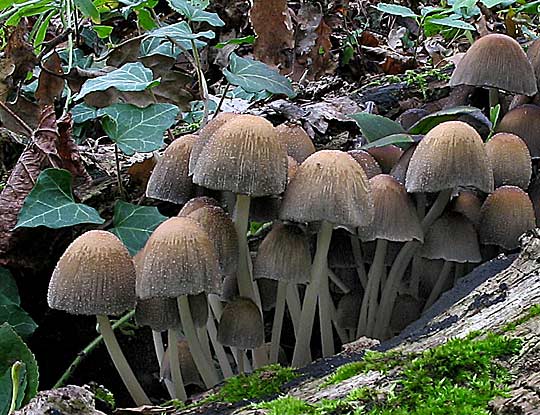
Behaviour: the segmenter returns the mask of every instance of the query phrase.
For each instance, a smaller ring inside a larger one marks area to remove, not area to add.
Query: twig
[[[24,121],[16,114],[6,105],[1,101],[0,102],[0,107],[10,115],[10,116],[14,118],[17,123],[31,135],[33,134],[33,129]]]
[[[115,143],[115,158],[116,168],[117,180],[118,190],[121,198],[124,198],[125,194],[126,194],[122,183],[119,154],[118,147],[117,143],[116,145]]]
[[[214,114],[212,118],[215,118],[218,114],[220,111],[226,97],[226,96],[231,84],[229,83],[227,83],[226,87],[216,109]]]

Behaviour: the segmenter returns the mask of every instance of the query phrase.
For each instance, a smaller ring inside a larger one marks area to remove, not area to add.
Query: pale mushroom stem
[[[161,370],[163,361],[164,351],[163,341],[161,332],[159,331],[152,330],[152,334],[154,347],[156,356],[160,370]]]
[[[356,270],[362,286],[364,290],[367,288],[368,280],[365,268],[361,247],[360,240],[354,235],[350,235],[351,244],[352,248],[353,255],[356,265]]]
[[[200,344],[201,344],[203,352],[204,352],[207,358],[211,360],[212,358],[212,353],[210,347],[208,334],[207,330],[205,326],[201,327],[196,328]]]
[[[321,336],[322,353],[323,357],[328,357],[334,354],[334,342],[331,316],[332,318],[331,310],[332,308],[331,303],[332,301],[330,297],[328,271],[321,277],[319,296],[319,317]]]
[[[187,401],[187,395],[185,390],[182,376],[180,366],[178,345],[179,335],[177,329],[168,329],[168,352],[169,364],[171,372],[172,381],[173,385],[173,399],[179,399],[183,401]]]
[[[436,282],[426,302],[422,311],[423,312],[430,308],[440,295],[444,288],[451,273],[454,264],[450,261],[445,261],[442,269],[440,272]]]
[[[119,374],[131,397],[138,406],[151,404],[150,400],[137,380],[126,358],[122,351],[111,326],[109,318],[105,315],[96,315],[98,327],[110,356]]]
[[[301,312],[301,305],[300,298],[297,284],[288,284],[287,295],[287,307],[289,311],[292,323],[295,336],[297,336],[299,328],[298,327],[298,323],[300,318]]]
[[[375,253],[373,262],[368,274],[368,283],[362,300],[359,319],[356,334],[357,338],[368,334],[368,330],[370,319],[374,320],[377,313],[377,306],[379,289],[381,282],[387,249],[388,241],[381,239],[377,239]]]
[[[328,276],[333,283],[345,294],[348,294],[350,291],[349,287],[343,283],[339,277],[330,269],[328,269]]]
[[[270,364],[277,363],[278,359],[278,355],[284,315],[285,309],[288,285],[288,282],[284,280],[279,280],[278,285],[273,324],[272,328],[270,352]]]
[[[416,241],[409,241],[402,247],[392,265],[382,292],[377,315],[376,322],[373,333],[376,338],[382,339],[387,331],[389,324],[394,303],[401,280],[414,254],[421,244]],[[422,221],[421,225],[424,233],[443,212],[451,197],[452,193],[452,189],[448,189],[440,192],[436,200]]]
[[[307,287],[302,308],[299,326],[299,330],[294,349],[292,363],[292,367],[300,367],[310,362],[310,343],[316,309],[318,295],[320,290],[321,281],[324,275],[327,274],[327,258],[333,227],[331,223],[326,221],[322,221],[317,240],[317,247],[311,270],[311,280]]]
[[[240,374],[244,374],[245,372],[244,364],[244,360],[246,360],[246,353],[244,349],[239,349],[238,354],[239,355],[238,362],[238,373]]]
[[[214,349],[222,372],[225,379],[233,376],[233,372],[228,359],[227,355],[223,346],[217,339],[217,328],[214,320],[211,315],[207,323],[207,327],[208,333]]]
[[[198,338],[197,333],[190,310],[188,297],[186,295],[177,297],[178,307],[182,325],[187,342],[194,361],[206,387],[210,388],[219,383],[219,378],[216,370],[211,361],[208,361],[203,350]]]

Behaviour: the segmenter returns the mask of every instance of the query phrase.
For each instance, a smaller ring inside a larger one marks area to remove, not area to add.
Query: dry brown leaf
[[[39,103],[42,107],[48,105],[53,105],[56,99],[60,98],[64,88],[64,84],[62,64],[60,57],[55,50],[43,64],[43,67],[47,70],[42,70],[39,76],[38,87],[35,95]]]
[[[29,71],[32,71],[37,64],[37,60],[32,45],[25,40],[28,33],[28,29],[26,26],[24,18],[10,35],[5,50],[5,56],[10,59],[15,66],[12,76],[14,84],[25,79]]]
[[[310,75],[316,79],[325,74],[333,73],[337,66],[335,62],[332,60],[331,49],[331,42],[330,37],[332,30],[323,19],[316,30],[317,38],[315,45],[310,52],[310,56],[312,63],[310,66]]]
[[[135,162],[128,168],[127,172],[133,182],[137,185],[145,189],[149,179],[152,171],[156,164],[156,157],[152,156],[140,162]]]
[[[20,95],[15,103],[6,103],[6,106],[29,126],[34,130],[37,126],[39,121],[40,109],[36,103],[32,102],[21,96]],[[28,136],[29,132],[21,126],[19,122],[12,117],[9,113],[0,108],[0,125],[9,130],[18,134]]]
[[[254,31],[257,35],[257,39],[254,45],[254,54],[257,59],[270,65],[278,65],[284,69],[290,68],[292,63],[292,51],[294,47],[294,32],[289,9],[286,0],[254,0],[253,5],[250,11],[250,18]]]

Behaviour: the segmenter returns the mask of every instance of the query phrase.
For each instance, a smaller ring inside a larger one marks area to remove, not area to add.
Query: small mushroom
[[[492,166],[494,178],[494,184],[495,188],[505,185],[512,185],[517,186],[525,190],[528,188],[532,173],[531,158],[529,151],[524,141],[516,135],[509,133],[498,133],[493,136],[485,145],[486,152]]]
[[[315,148],[311,139],[304,129],[300,125],[284,123],[275,127],[280,139],[284,144],[286,148],[287,154],[299,163],[301,163],[308,157],[315,152]]]
[[[208,206],[212,206],[219,207],[219,203],[213,198],[205,196],[196,197],[189,200],[182,208],[178,214],[178,216],[187,216],[196,210],[203,207]]]
[[[370,179],[378,174],[382,174],[382,170],[380,166],[373,156],[366,151],[362,150],[352,150],[348,152],[361,166],[364,170],[369,180]]]
[[[403,153],[402,149],[394,145],[385,145],[387,146],[375,147],[370,148],[366,151],[377,161],[381,168],[383,173],[388,174],[396,164],[401,157]]]
[[[540,157],[540,107],[530,104],[526,104],[513,109],[504,115],[499,124],[496,130],[498,132],[503,132],[515,134],[525,142],[533,159]]]

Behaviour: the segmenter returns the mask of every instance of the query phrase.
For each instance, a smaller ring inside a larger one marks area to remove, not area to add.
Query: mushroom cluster
[[[149,403],[114,338],[107,316],[117,314],[136,305],[136,321],[151,328],[161,374],[171,397],[186,400],[185,385],[193,384],[211,388],[222,379],[278,361],[298,368],[318,357],[333,355],[337,346],[363,336],[385,339],[397,333],[432,305],[438,297],[477,264],[518,247],[520,235],[536,226],[535,210],[540,211],[540,181],[531,182],[540,150],[539,107],[529,103],[510,110],[502,119],[493,138],[483,137],[470,125],[461,121],[445,121],[435,126],[417,143],[404,150],[393,145],[348,151],[316,150],[309,136],[299,125],[283,124],[276,127],[260,116],[223,113],[214,118],[197,135],[183,136],[172,143],[159,160],[148,183],[147,197],[182,205],[178,215],[165,221],[153,232],[143,249],[132,259],[116,236],[104,231],[91,231],[76,239],[61,258],[50,282],[49,306],[77,314],[96,314],[106,345],[133,399],[139,404]],[[518,43],[504,35],[488,35],[476,42],[455,70],[451,85],[467,84],[489,89],[492,104],[498,100],[499,90],[529,96],[538,93],[533,67]],[[250,220],[268,223],[257,238],[247,239]],[[528,72],[524,77],[512,77],[507,62]],[[281,336],[285,327],[290,327],[289,337]],[[162,334],[167,331],[167,349]]]

